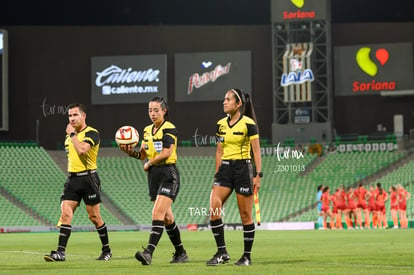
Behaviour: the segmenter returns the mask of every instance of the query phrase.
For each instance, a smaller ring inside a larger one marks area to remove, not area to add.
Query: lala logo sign
[[[388,50],[384,48],[380,48],[375,51],[375,60],[372,60],[371,55],[372,48],[366,47],[362,47],[357,51],[356,56],[356,62],[359,68],[366,74],[371,77],[375,77],[378,73],[378,64],[382,67],[387,64],[390,56]],[[396,86],[395,81],[385,82],[379,82],[374,79],[370,82],[366,82],[354,81],[352,91],[355,92],[378,91],[391,90],[395,90]]]
[[[304,64],[296,59],[291,59],[290,62],[290,67],[291,71],[289,74],[283,73],[281,77],[281,86],[285,87],[294,84],[301,84],[305,82],[310,82],[314,81],[314,76],[312,70],[308,69],[301,71],[303,65]]]
[[[315,18],[315,11],[304,11],[298,10],[294,12],[286,11],[283,12],[283,18],[284,20],[305,19],[311,19]],[[299,9],[302,9],[305,3],[305,0],[290,0],[290,1],[293,5]]]

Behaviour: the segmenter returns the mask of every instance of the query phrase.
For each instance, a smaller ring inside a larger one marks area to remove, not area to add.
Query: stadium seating
[[[0,196],[0,210],[1,208],[0,215],[0,226],[39,226],[43,224],[22,210],[2,196]]]
[[[117,205],[131,218],[138,224],[151,224],[151,218],[152,204],[149,199],[146,173],[143,171],[141,162],[129,157],[101,157],[98,162],[100,167],[100,174],[103,185],[102,189],[112,200]],[[205,217],[196,214],[192,215],[190,208],[194,208],[194,211],[202,211],[202,208],[208,208],[209,202],[209,194],[214,173],[214,159],[210,157],[181,157],[177,163],[181,178],[181,183],[179,196],[172,207],[177,221],[188,223],[204,222]]]
[[[146,175],[142,168],[141,161],[126,156],[124,157],[102,157],[98,159],[99,171],[102,184],[102,190],[119,208],[123,210],[126,215],[132,219],[138,224],[151,224],[151,217],[152,203],[149,201]]]
[[[138,223],[150,224],[151,220],[151,215],[152,205],[149,201],[146,176],[139,161],[128,157],[112,158],[101,157],[99,163],[101,171],[101,178],[103,182],[103,191],[122,209],[126,212],[128,216]],[[176,220],[182,223],[205,223],[208,218],[205,214],[209,207],[209,197],[213,181],[215,166],[214,157],[196,156],[194,157],[180,157],[177,163],[181,178],[180,192],[176,201],[172,206]],[[235,196],[232,195],[225,206],[225,211],[224,211],[226,222],[236,223],[240,221]],[[262,171],[270,175],[272,171],[266,172],[265,169]]]
[[[315,203],[316,187],[320,184],[329,185],[332,191],[341,184],[349,186],[373,174],[404,156],[402,152],[373,152],[365,153],[353,152],[351,153],[330,153],[320,158],[316,155],[306,154],[302,157],[294,157],[278,159],[276,155],[263,155],[262,160],[262,170],[265,174],[260,191],[260,201],[262,222],[281,221],[316,221],[318,212],[312,207]],[[59,199],[66,176],[43,148],[37,146],[1,145],[0,150],[0,165],[4,171],[0,176],[0,186],[34,212],[43,217],[51,224],[55,224],[59,216]],[[143,170],[141,161],[125,156],[101,156],[98,161],[103,193],[109,198],[113,204],[136,224],[151,224],[152,204],[149,200],[146,174]],[[172,207],[178,223],[206,223],[208,219],[209,200],[215,168],[215,160],[213,156],[180,156],[177,163],[181,178],[180,194]],[[400,181],[412,194],[413,188],[413,161],[380,179],[386,189],[392,184]],[[224,215],[223,220],[227,223],[240,223],[236,197],[233,193],[224,207]],[[83,202],[75,214],[73,225],[90,226],[90,222],[85,214],[85,206]],[[100,209],[107,225],[119,225],[123,223],[103,205]],[[21,215],[25,222],[35,224],[40,223],[24,213],[16,207],[8,211],[16,216]],[[0,206],[4,205],[3,209],[13,208],[10,202],[1,197]],[[414,206],[410,202],[408,213],[412,213]],[[0,226],[8,219],[0,217]]]
[[[3,170],[0,176],[0,185],[10,194],[23,203],[34,212],[43,217],[52,225],[56,224],[60,214],[60,197],[66,177],[62,171],[43,148],[37,146],[17,145],[13,144],[0,146],[0,166]],[[79,209],[75,212],[73,225],[90,225],[91,223],[85,213],[85,207],[83,202]],[[115,217],[103,206],[101,210],[103,214],[111,223],[120,224],[120,221]],[[77,213],[84,212],[81,214]]]

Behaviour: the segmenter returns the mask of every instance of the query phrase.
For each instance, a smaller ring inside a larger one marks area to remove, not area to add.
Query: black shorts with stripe
[[[244,195],[253,195],[253,166],[250,159],[246,159],[244,160],[223,160],[215,176],[214,186],[215,185],[227,187],[233,190],[234,189],[236,193]]]
[[[169,164],[167,165],[157,165],[151,167],[148,173],[148,184],[150,200],[155,202],[157,195],[163,195],[168,197],[175,201],[179,191],[180,181],[180,177],[179,172],[175,164]]]
[[[64,190],[61,197],[61,201],[66,200],[70,200],[79,202],[83,199],[86,205],[94,205],[101,202],[101,186],[100,179],[96,171],[92,172],[93,173],[87,172],[77,173],[72,173],[68,176],[64,186]]]

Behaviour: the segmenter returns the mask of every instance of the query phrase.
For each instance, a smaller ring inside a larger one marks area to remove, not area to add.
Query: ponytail
[[[231,89],[231,91],[235,94],[236,102],[238,104],[241,100],[242,105],[240,111],[241,114],[252,118],[255,122],[259,133],[259,130],[256,116],[251,96],[247,93],[244,93],[242,90],[238,89]]]

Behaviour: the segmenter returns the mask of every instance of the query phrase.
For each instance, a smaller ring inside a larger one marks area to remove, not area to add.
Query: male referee
[[[65,148],[68,159],[68,170],[69,174],[64,186],[64,190],[61,199],[61,220],[60,231],[57,250],[52,252],[48,255],[43,256],[45,260],[51,262],[65,260],[65,252],[67,243],[71,233],[71,223],[73,215],[81,200],[84,200],[89,218],[95,226],[102,244],[102,254],[96,259],[108,261],[112,256],[111,250],[109,244],[107,228],[100,214],[100,205],[101,201],[100,192],[101,187],[100,180],[96,171],[97,165],[97,157],[99,148],[100,140],[99,132],[86,124],[86,110],[84,105],[77,103],[69,105],[68,110],[69,123],[66,128],[66,133]]]

